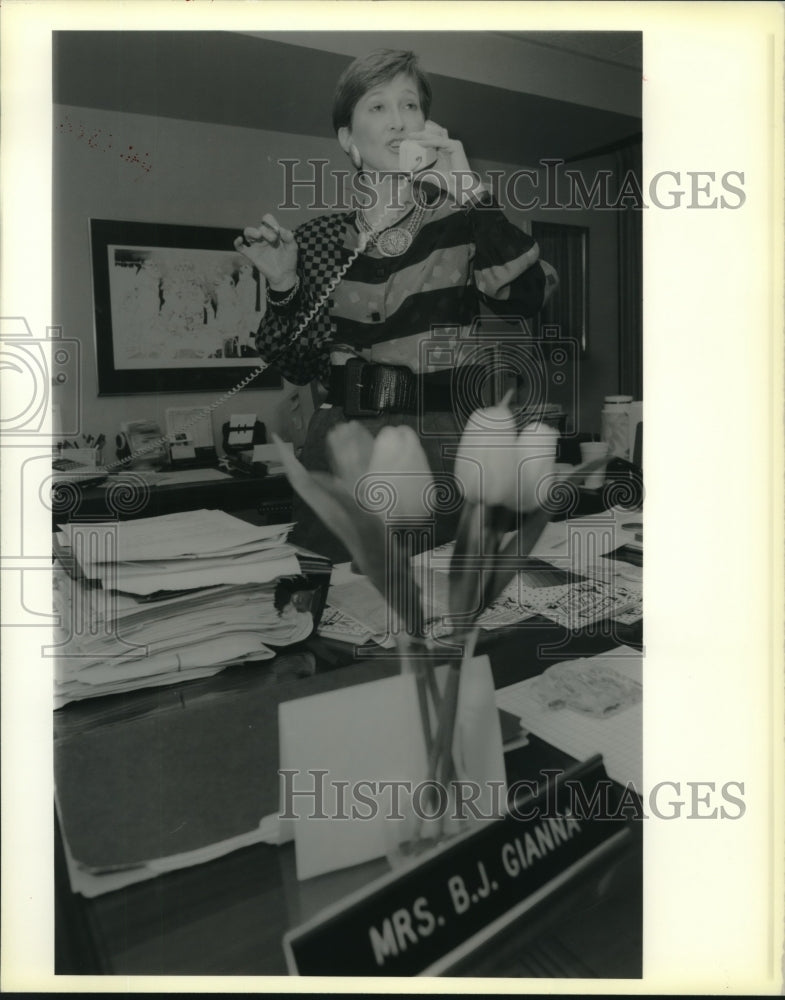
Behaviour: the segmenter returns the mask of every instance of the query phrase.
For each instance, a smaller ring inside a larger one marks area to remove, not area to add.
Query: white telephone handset
[[[433,167],[437,161],[438,155],[436,150],[429,150],[413,140],[406,139],[400,142],[399,151],[399,168],[402,172],[413,175]]]

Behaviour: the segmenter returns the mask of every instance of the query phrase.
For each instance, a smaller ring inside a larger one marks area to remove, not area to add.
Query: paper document
[[[209,414],[202,407],[169,407],[165,412],[167,436],[171,442],[180,438],[186,439],[192,446],[201,448],[214,447],[212,424]]]
[[[325,608],[318,630],[318,634],[324,637],[359,645],[363,645],[369,642],[375,642],[386,648],[392,648],[395,644],[394,638],[389,635],[375,635],[364,625],[343,611],[333,608],[328,604]]]
[[[548,523],[530,554],[577,573],[583,572],[599,557],[623,545],[636,543],[636,535],[641,534],[642,517],[641,513],[613,508],[597,514],[579,518],[569,518],[563,521]]]
[[[267,583],[281,576],[297,576],[300,572],[299,562],[293,553],[279,558],[261,560],[249,555],[241,560],[208,560],[208,567],[201,567],[198,562],[186,561],[182,570],[176,572],[170,570],[163,574],[156,571],[137,571],[137,567],[111,567],[108,572],[98,572],[97,577],[106,586],[112,586],[116,589],[137,594],[152,594],[162,590],[175,591],[205,587],[215,584]]]
[[[608,776],[623,784],[631,783],[638,792],[642,793],[642,702],[638,702],[605,717],[597,717],[566,707],[553,709],[545,707],[536,693],[539,677],[534,677],[499,690],[495,694],[498,707],[517,715],[525,728],[535,735],[579,760],[583,760],[596,753],[602,753]],[[619,647],[608,653],[578,661],[586,665],[600,665],[627,681],[640,684],[642,680],[642,653],[629,647]]]
[[[89,524],[91,534],[110,536],[116,540],[116,551],[112,540],[104,550],[112,553],[112,558],[123,561],[155,560],[222,553],[258,540],[280,537],[284,525],[255,526],[219,510],[196,510],[119,522]],[[69,523],[60,529],[71,541],[76,531],[86,529],[88,525]],[[100,560],[101,554],[99,545],[92,561]]]
[[[344,583],[330,586],[328,602],[331,607],[341,611],[366,628],[371,635],[384,637],[389,634],[391,625],[388,607],[384,599],[366,577],[357,577]]]

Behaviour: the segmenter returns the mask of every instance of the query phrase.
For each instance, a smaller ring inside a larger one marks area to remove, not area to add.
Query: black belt
[[[452,370],[418,375],[405,366],[368,363],[358,358],[350,358],[344,366],[332,366],[326,402],[342,406],[346,417],[377,416],[383,412],[415,413],[426,410],[437,411],[450,411],[452,407]]]

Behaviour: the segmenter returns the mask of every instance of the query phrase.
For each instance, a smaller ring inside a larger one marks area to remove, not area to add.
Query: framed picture
[[[228,229],[91,219],[90,228],[99,395],[211,390],[221,392],[232,388],[261,364],[253,340],[266,306],[265,283],[256,269],[232,247],[238,231]],[[279,387],[282,382],[279,372],[270,367],[250,382],[251,387]]]

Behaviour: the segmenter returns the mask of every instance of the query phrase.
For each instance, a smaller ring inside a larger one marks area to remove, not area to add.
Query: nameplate
[[[443,974],[629,834],[626,816],[589,809],[575,809],[576,800],[585,804],[600,801],[610,785],[599,755],[567,772],[539,793],[517,799],[514,809],[502,819],[482,823],[474,832],[427,856],[415,866],[390,874],[321,912],[315,919],[285,934],[283,944],[290,974],[329,976],[403,976]]]

